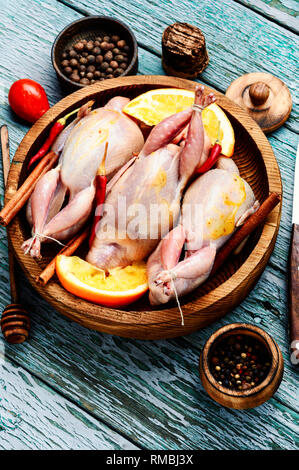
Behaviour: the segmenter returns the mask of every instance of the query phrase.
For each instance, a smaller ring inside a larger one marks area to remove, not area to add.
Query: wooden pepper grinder
[[[28,313],[21,304],[18,303],[18,293],[16,283],[14,268],[15,261],[11,246],[8,239],[9,266],[11,299],[12,303],[6,306],[2,314],[1,321],[1,329],[5,339],[8,343],[15,344],[22,343],[28,338],[30,327],[30,319]],[[1,145],[2,153],[3,173],[4,185],[6,186],[7,179],[10,166],[8,129],[6,125],[1,127]]]
[[[199,28],[196,27],[187,23],[174,23],[166,28],[163,33],[162,40],[162,64],[165,72],[169,75],[192,79],[196,78],[208,65],[209,59],[206,47],[205,37]]]
[[[226,96],[247,111],[250,115],[259,125],[265,133],[272,132],[282,125],[289,117],[292,107],[292,100],[291,95],[286,85],[279,78],[267,73],[250,73],[242,76],[231,83],[226,92]]]

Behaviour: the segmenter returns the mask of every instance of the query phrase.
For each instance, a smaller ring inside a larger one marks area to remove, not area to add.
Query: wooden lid
[[[242,76],[231,83],[226,92],[226,96],[247,111],[250,115],[260,126],[265,133],[271,132],[281,126],[289,117],[292,107],[292,99],[288,88],[279,78],[267,73],[250,73]]]

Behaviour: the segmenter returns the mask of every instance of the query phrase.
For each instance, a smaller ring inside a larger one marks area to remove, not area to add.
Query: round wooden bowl
[[[51,54],[52,63],[58,78],[63,88],[69,91],[74,91],[91,85],[85,85],[72,81],[64,72],[61,63],[61,55],[65,49],[69,48],[78,41],[83,39],[90,40],[94,40],[98,35],[103,33],[112,34],[116,34],[126,41],[130,49],[130,61],[126,70],[119,76],[136,75],[138,68],[138,47],[136,39],[133,33],[129,27],[119,20],[110,17],[100,16],[88,16],[75,21],[64,28],[57,36],[53,44]]]
[[[59,250],[59,246],[55,244],[45,244],[42,249],[43,259],[36,260],[24,255],[20,245],[30,236],[30,230],[25,218],[25,211],[21,212],[8,227],[8,232],[16,257],[32,285],[54,308],[73,320],[89,328],[121,336],[143,339],[155,339],[181,336],[204,327],[220,318],[237,305],[246,297],[263,271],[274,247],[280,221],[281,203],[271,213],[262,227],[251,236],[245,247],[238,256],[231,256],[219,271],[191,294],[181,298],[185,321],[185,326],[181,326],[180,314],[174,302],[158,308],[150,306],[147,294],[137,302],[123,309],[113,309],[100,306],[78,298],[66,291],[54,277],[44,288],[36,284],[36,278]],[[173,87],[194,90],[197,83],[179,78],[161,76],[137,76],[113,79],[89,86],[68,96],[55,105],[31,128],[22,141],[16,153],[10,170],[6,194],[6,203],[26,177],[26,169],[29,159],[40,147],[54,122],[67,113],[91,99],[97,100],[95,106],[101,106],[116,94],[133,98],[153,88]],[[282,194],[282,188],[279,169],[270,144],[257,124],[249,117],[247,113],[219,92],[214,91],[218,103],[228,115],[235,130],[236,140],[234,157],[241,174],[251,186],[258,200],[262,202],[273,191]],[[213,91],[206,86],[206,93]]]
[[[275,393],[281,382],[284,368],[282,355],[278,346],[271,336],[260,328],[250,324],[234,323],[225,326],[214,332],[205,344],[200,357],[199,364],[199,371],[202,384],[209,396],[223,406],[236,409],[246,409],[255,407],[260,405],[269,399]],[[269,372],[263,381],[258,385],[247,390],[241,391],[231,390],[219,384],[210,371],[210,355],[216,343],[228,336],[241,334],[252,337],[263,344],[268,351],[271,363]]]

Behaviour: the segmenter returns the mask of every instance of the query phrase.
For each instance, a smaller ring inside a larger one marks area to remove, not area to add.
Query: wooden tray
[[[242,301],[254,286],[266,265],[274,246],[279,227],[281,203],[272,212],[262,227],[252,235],[240,255],[231,257],[219,272],[192,293],[181,299],[186,326],[181,326],[180,314],[175,303],[159,308],[151,307],[146,295],[136,303],[126,308],[117,310],[104,307],[82,300],[65,291],[55,277],[45,288],[37,285],[35,279],[60,248],[55,244],[43,245],[43,260],[35,260],[23,254],[21,244],[31,234],[23,210],[8,227],[8,232],[16,257],[33,287],[57,310],[71,319],[86,327],[111,334],[142,339],[156,339],[180,336],[202,328],[222,317]],[[178,87],[192,90],[197,86],[195,82],[167,76],[136,76],[108,80],[85,88],[66,97],[49,110],[27,133],[16,152],[11,168],[5,197],[7,203],[25,177],[28,160],[39,148],[53,123],[68,112],[91,99],[96,99],[96,106],[102,105],[113,96],[122,95],[132,98],[153,88]],[[229,116],[235,131],[236,141],[234,158],[242,175],[251,186],[257,198],[262,202],[271,191],[283,194],[279,168],[270,145],[260,128],[242,109],[220,93],[214,91],[218,103]],[[212,90],[206,88],[207,93]]]

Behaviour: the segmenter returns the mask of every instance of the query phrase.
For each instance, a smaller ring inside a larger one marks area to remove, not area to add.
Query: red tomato
[[[13,83],[9,91],[8,97],[9,103],[14,112],[21,118],[31,123],[36,122],[49,108],[47,96],[44,89],[40,84],[30,79],[20,79]]]

